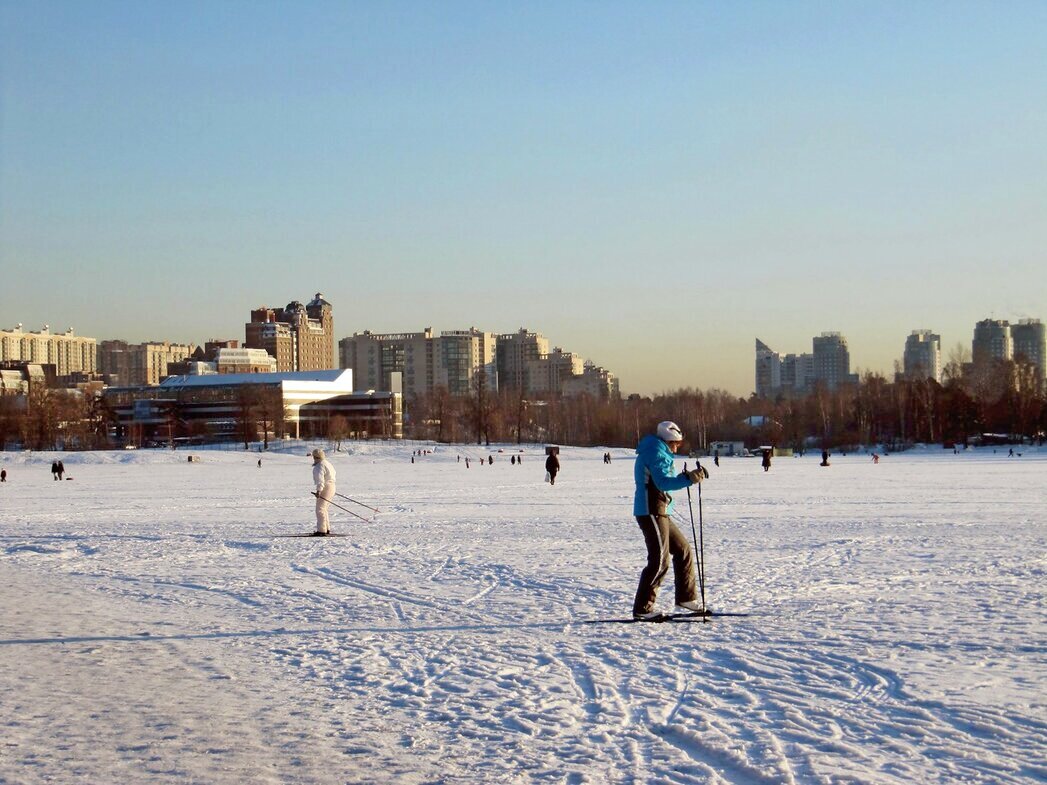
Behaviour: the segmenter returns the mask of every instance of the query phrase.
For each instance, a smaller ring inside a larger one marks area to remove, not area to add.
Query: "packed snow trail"
[[[867,456],[847,456],[820,470],[817,458],[782,459],[766,474],[755,460],[723,459],[703,490],[709,602],[717,610],[751,611],[750,617],[681,624],[589,625],[588,619],[627,615],[644,556],[642,538],[630,514],[631,467],[626,450],[604,465],[603,450],[564,450],[557,486],[544,484],[539,450],[529,449],[519,467],[497,453],[494,465],[464,469],[452,447],[410,464],[410,446],[354,446],[355,453],[332,458],[351,495],[384,510],[371,524],[331,516],[343,538],[273,538],[310,526],[309,461],[299,455],[269,455],[260,470],[251,454],[203,452],[201,463],[187,464],[182,453],[62,454],[75,482],[49,484],[50,454],[3,456],[10,478],[0,490],[0,699],[5,707],[0,782],[199,782],[942,783],[1023,783],[1043,781],[1047,733],[1042,690],[1047,670],[1042,589],[1047,541],[1041,497],[1045,455],[901,453],[872,464]],[[671,609],[671,576],[658,605]]]

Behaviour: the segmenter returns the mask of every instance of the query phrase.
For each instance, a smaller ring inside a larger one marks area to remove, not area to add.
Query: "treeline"
[[[750,447],[770,445],[797,449],[882,444],[898,448],[917,442],[966,444],[984,432],[1042,442],[1047,428],[1047,397],[1038,369],[1028,363],[1005,361],[974,368],[954,361],[946,367],[944,384],[928,380],[889,380],[879,373],[862,374],[858,383],[830,391],[821,385],[804,397],[740,398],[722,390],[682,389],[651,397],[599,400],[588,396],[528,398],[515,390],[492,392],[479,383],[470,395],[454,396],[441,387],[429,395],[408,397],[404,405],[404,434],[406,438],[451,443],[552,443],[568,445],[632,447],[661,420],[672,419],[682,426],[692,450],[707,450],[713,441],[739,441]],[[82,395],[74,391],[34,386],[27,396],[0,396],[0,450],[16,444],[28,449],[106,449],[127,440],[125,434],[112,439],[117,421],[100,396]],[[278,395],[246,386],[236,402],[236,437],[245,443],[284,434],[287,416]],[[339,415],[310,427],[313,435],[339,440],[358,437],[361,431]],[[173,409],[165,436],[213,437],[201,424],[183,424]],[[371,437],[387,435],[372,425],[366,431]]]
[[[99,397],[82,395],[72,390],[49,388],[42,385],[33,385],[26,396],[0,396],[0,450],[19,443],[24,449],[49,450],[74,444],[79,449],[103,449],[109,446],[108,432],[110,417]]]
[[[713,441],[742,441],[748,446],[772,445],[797,449],[882,444],[898,448],[918,442],[967,444],[982,433],[1002,434],[1015,440],[1043,440],[1047,425],[1047,401],[1043,383],[1035,366],[1005,360],[974,370],[956,363],[947,368],[944,384],[929,380],[889,380],[880,373],[863,373],[858,383],[831,390],[821,384],[805,397],[740,398],[721,390],[680,389],[655,396],[600,401],[587,396],[526,399],[515,391],[490,392],[476,391],[470,396],[452,396],[444,390],[410,398],[405,405],[405,434],[408,438],[452,442],[545,442],[583,446],[633,446],[661,420],[672,419],[682,426],[692,449],[706,450]]]

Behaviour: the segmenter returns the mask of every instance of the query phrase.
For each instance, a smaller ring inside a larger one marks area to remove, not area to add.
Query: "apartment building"
[[[581,374],[568,377],[562,380],[562,394],[567,397],[576,397],[584,394],[598,400],[607,400],[621,396],[619,381],[613,373],[591,362],[586,361]]]
[[[824,332],[812,340],[813,348],[814,375],[816,381],[823,382],[829,390],[834,390],[842,384],[855,381],[850,372],[850,360],[849,351],[846,339],[839,332]]]
[[[393,374],[400,373],[404,394],[423,394],[432,390],[434,383],[434,355],[433,330],[427,326],[423,332],[381,334],[367,331],[342,339],[338,342],[340,367],[353,370],[354,387],[358,391],[374,390],[389,391],[393,386]]]
[[[756,355],[755,378],[755,390],[758,397],[772,397],[782,386],[782,357],[767,345],[757,338],[755,344]]]
[[[251,311],[251,321],[245,324],[245,348],[264,349],[275,359],[280,372],[319,370],[332,369],[335,363],[334,348],[333,309],[330,303],[323,299],[322,293],[317,293],[312,301],[304,305],[298,301],[292,301],[282,309],[274,309],[263,306]]]
[[[842,384],[857,382],[857,376],[850,373],[850,357],[846,339],[839,332],[826,332],[812,339],[813,353],[780,355],[759,339],[756,340],[755,387],[758,397],[771,397],[779,395],[804,395],[810,392],[816,383],[823,383],[830,391]]]
[[[525,367],[527,384],[524,388],[528,394],[562,394],[565,383],[573,377],[581,377],[586,364],[583,358],[557,347],[553,351],[536,359],[528,360]]]
[[[929,330],[915,330],[906,339],[903,356],[903,372],[905,377],[911,380],[930,379],[940,383],[942,379],[941,337]]]
[[[467,330],[441,332],[434,349],[434,381],[436,385],[443,386],[453,395],[463,395],[473,393],[480,384],[487,390],[494,391],[498,390],[498,374],[495,360],[496,338],[494,334],[471,328]]]
[[[1009,322],[1005,320],[986,319],[976,323],[972,345],[972,361],[975,366],[979,366],[995,360],[1011,360],[1013,356],[1013,344]]]
[[[442,386],[456,396],[475,392],[478,382],[491,391],[509,388],[523,390],[526,395],[558,394],[571,395],[589,392],[600,398],[619,394],[618,382],[613,373],[560,348],[549,351],[547,339],[523,328],[518,333],[496,334],[473,328],[435,333],[430,326],[423,331],[406,333],[376,333],[365,331],[338,341],[340,367],[353,369],[356,390],[390,390],[393,375],[401,374],[404,393],[408,395],[427,394]]]
[[[496,355],[498,375],[500,387],[516,389],[531,390],[532,386],[527,374],[530,363],[549,354],[549,340],[540,334],[531,332],[521,327],[517,332],[499,334],[497,338]]]
[[[65,333],[51,334],[49,325],[44,325],[40,331],[24,331],[21,322],[12,329],[0,330],[0,361],[15,361],[28,363],[54,365],[57,378],[69,377],[74,374],[93,374],[97,372],[97,339],[75,335],[71,327]]]
[[[1023,359],[1037,367],[1039,371],[1039,379],[1044,380],[1047,376],[1047,327],[1038,319],[1021,319],[1017,324],[1011,325],[1011,331],[1013,355],[1016,360]]]
[[[165,341],[133,344],[120,340],[104,340],[99,346],[99,372],[107,378],[109,384],[118,386],[133,385],[157,385],[169,375],[168,365],[184,363],[192,357],[197,347],[192,344],[178,344]]]

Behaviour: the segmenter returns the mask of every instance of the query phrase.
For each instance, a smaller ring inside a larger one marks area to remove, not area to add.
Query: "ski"
[[[612,618],[588,620],[581,623],[589,624],[612,623],[628,624],[639,623],[672,623],[701,621],[712,618],[737,617],[747,617],[751,614],[738,612],[717,612],[708,610],[704,612],[665,613],[649,618]]]
[[[314,532],[309,533],[276,534],[272,537],[292,537],[296,538],[301,537],[314,537],[318,538],[323,537],[343,537],[348,536],[347,534],[331,532],[325,535],[321,535]]]

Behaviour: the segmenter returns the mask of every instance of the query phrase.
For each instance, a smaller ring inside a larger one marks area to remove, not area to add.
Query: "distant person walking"
[[[656,433],[643,437],[636,449],[634,472],[635,490],[633,511],[644,537],[647,553],[647,562],[641,573],[633,607],[633,614],[635,619],[649,619],[659,616],[654,608],[658,590],[668,571],[671,556],[674,574],[676,605],[691,612],[703,610],[697,596],[694,560],[690,544],[670,518],[673,504],[669,491],[684,489],[700,482],[706,471],[701,468],[676,474],[674,456],[682,445],[683,435],[678,425],[668,420],[658,424]]]
[[[762,451],[762,465],[764,472],[768,472],[771,466],[772,449],[766,449]]]
[[[547,480],[551,485],[555,485],[556,474],[560,471],[560,464],[557,456],[555,453],[551,453],[547,458],[545,465],[547,473]]]
[[[336,490],[336,473],[333,467],[327,459],[323,450],[318,448],[312,451],[313,467],[312,475],[315,488],[316,503],[315,507],[316,519],[316,527],[315,536],[325,536],[330,533],[329,522],[329,507]]]
[[[57,461],[53,461],[52,464],[51,471],[54,481],[57,481],[59,479],[58,474],[58,465]]]
[[[59,480],[63,480],[65,471],[64,464],[60,459],[57,464],[58,478]]]
[[[1,471],[0,469],[0,482],[6,482],[7,474],[7,473],[6,469],[2,469]]]
[[[717,449],[714,454],[714,465],[719,468],[719,452]]]
[[[829,461],[830,453],[825,449],[823,449],[822,454],[822,461],[820,466],[824,467],[828,467],[830,465]]]

